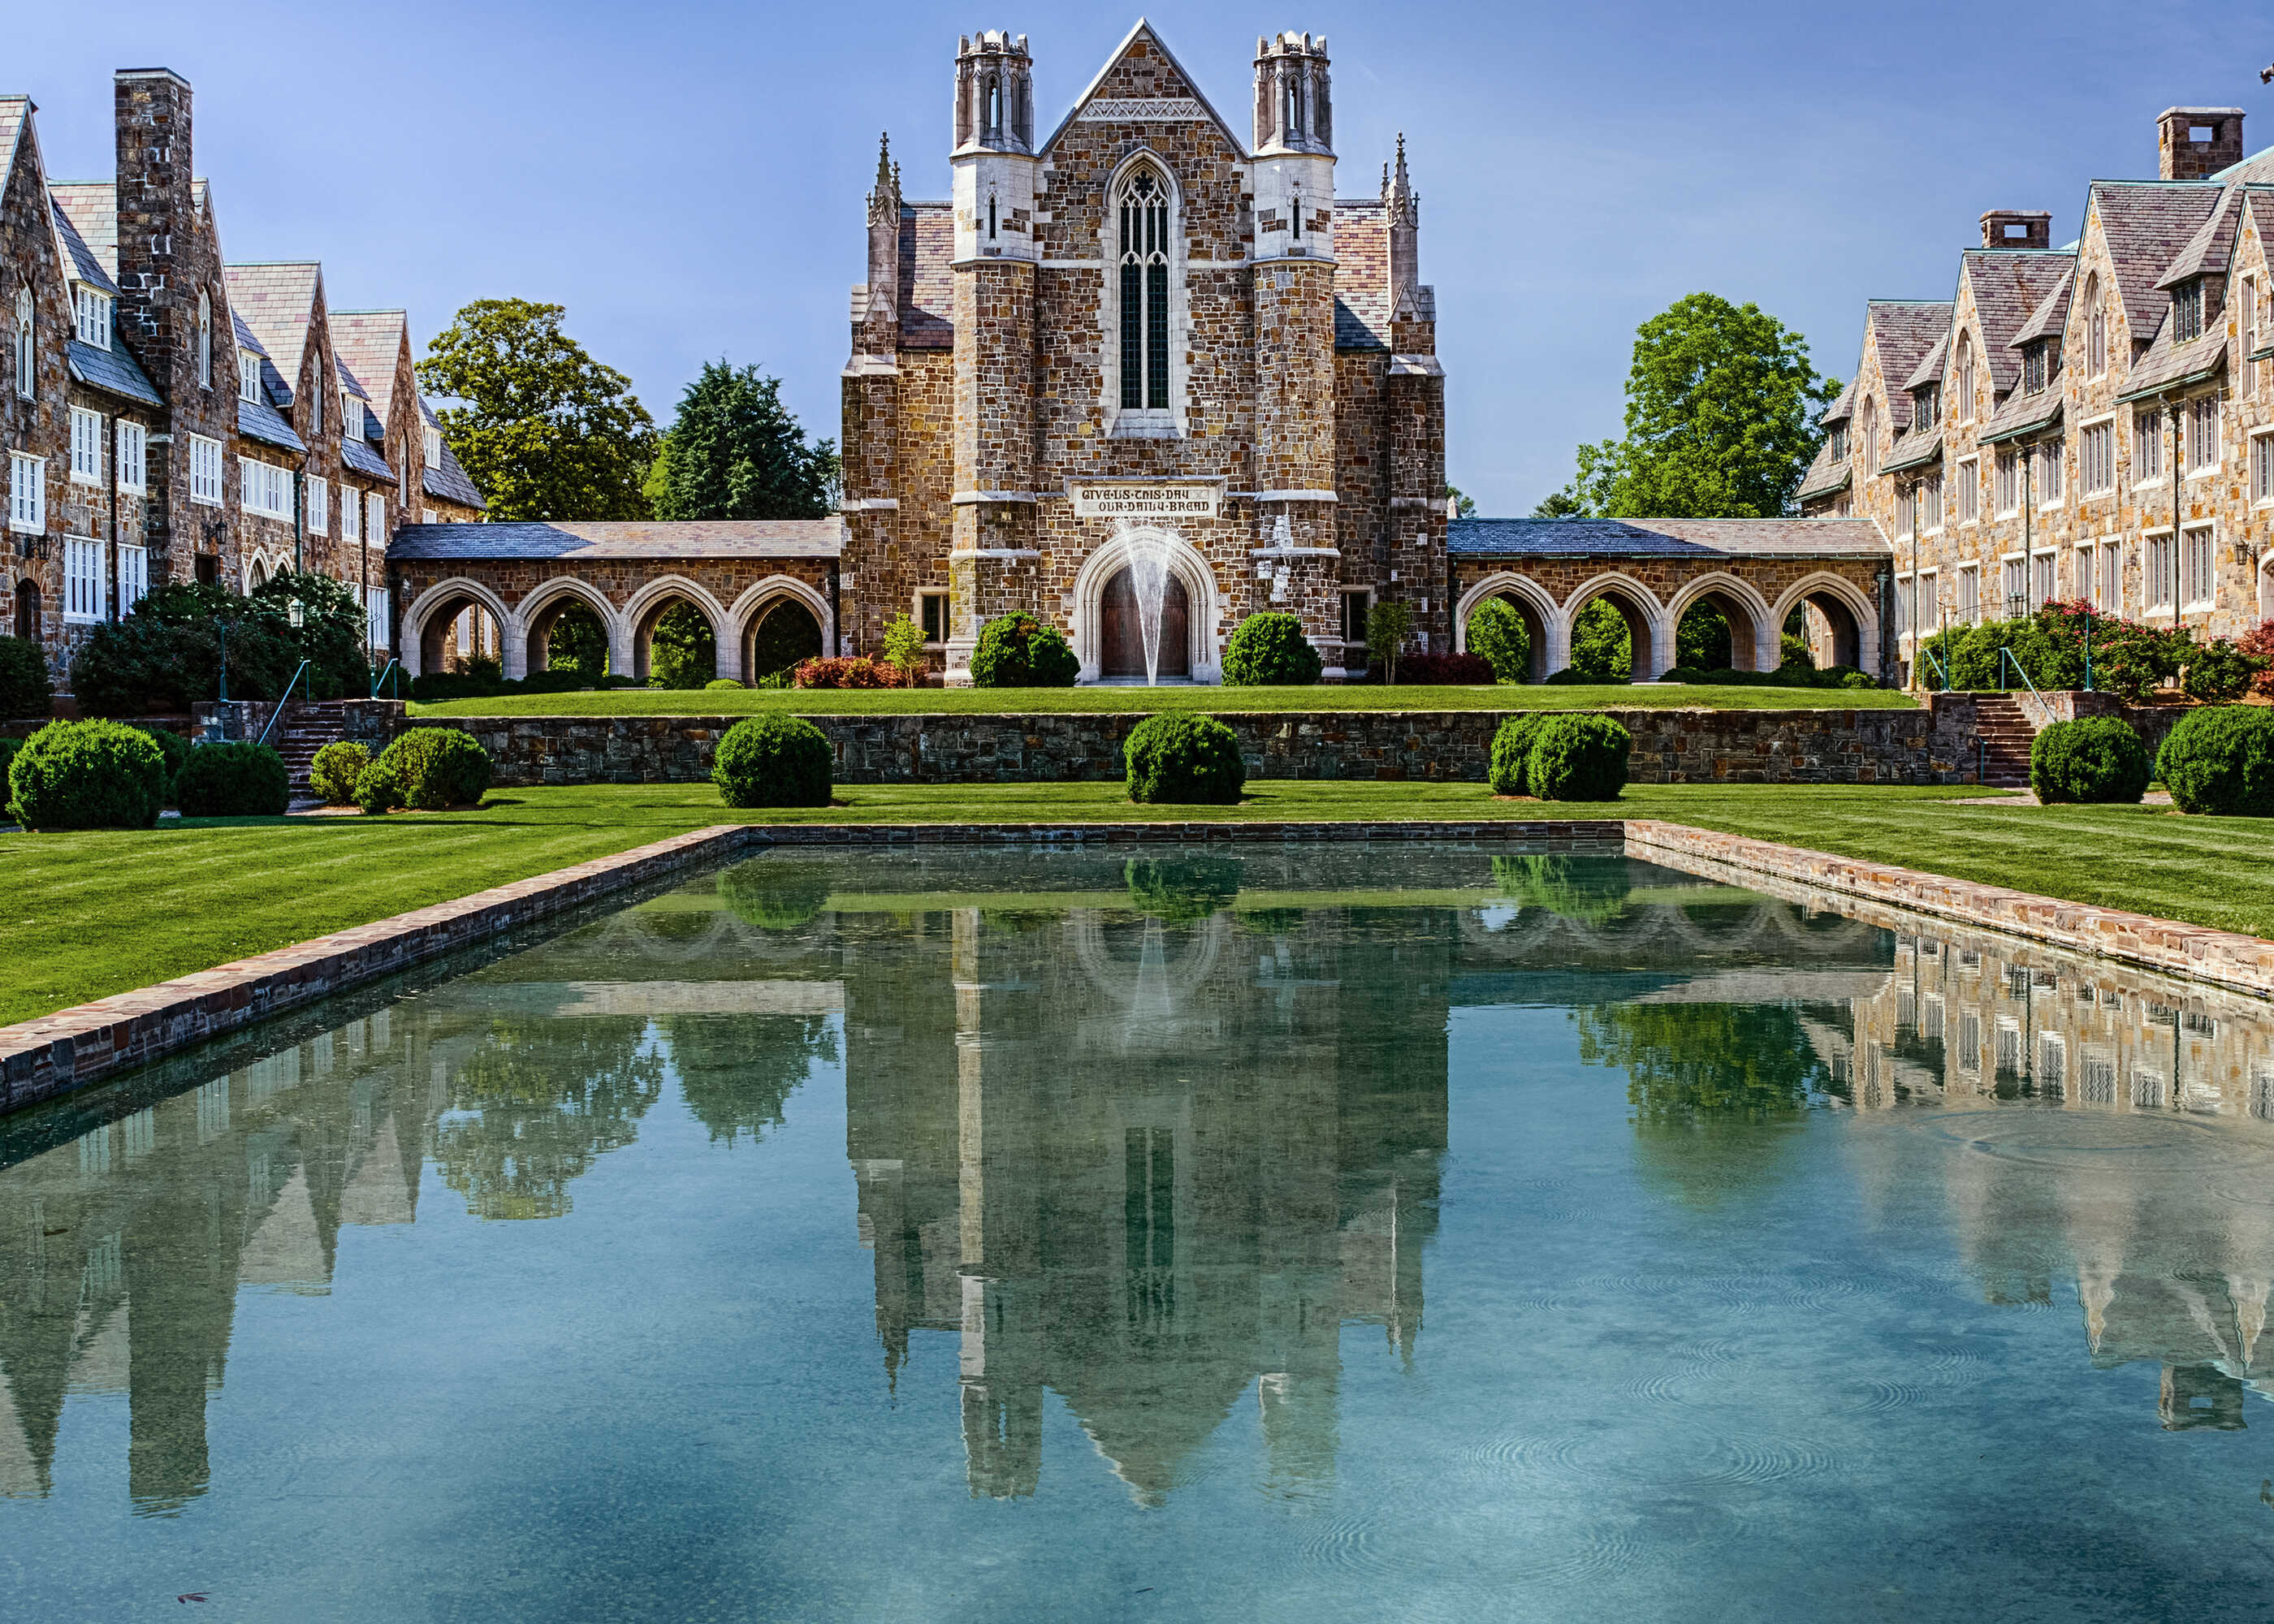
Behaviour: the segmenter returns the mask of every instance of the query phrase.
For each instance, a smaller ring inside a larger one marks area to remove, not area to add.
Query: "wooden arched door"
[[[1142,629],[1132,571],[1123,568],[1107,584],[1101,598],[1101,678],[1145,678],[1147,672]],[[1156,674],[1161,678],[1189,678],[1191,674],[1189,599],[1182,583],[1171,572],[1164,583]]]

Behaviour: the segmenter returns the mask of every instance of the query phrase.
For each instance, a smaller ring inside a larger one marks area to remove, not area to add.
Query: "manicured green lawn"
[[[412,714],[428,716],[734,716],[782,710],[805,715],[1104,712],[1197,710],[1216,713],[1295,710],[1603,709],[1639,707],[1751,710],[1912,708],[1913,700],[1902,691],[1735,687],[1648,683],[1594,686],[1343,686],[1233,688],[1211,686],[993,689],[778,690],[631,689],[513,695],[412,705]]]
[[[1118,784],[844,787],[829,810],[732,813],[708,785],[501,790],[476,812],[172,823],[149,832],[0,836],[0,870],[11,878],[10,908],[0,918],[0,1025],[714,823],[731,822],[1063,823],[1133,820],[1362,820],[1647,816],[2274,937],[2274,820],[2187,819],[2161,808],[2045,808],[1950,804],[1972,789],[1643,786],[1604,805],[1499,801],[1480,786],[1265,781],[1237,808],[1134,808]]]

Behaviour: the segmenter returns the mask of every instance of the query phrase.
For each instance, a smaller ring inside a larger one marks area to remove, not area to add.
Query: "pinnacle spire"
[[[867,199],[870,222],[872,226],[889,223],[897,228],[901,207],[899,167],[889,156],[889,134],[880,134],[879,159],[874,188]]]

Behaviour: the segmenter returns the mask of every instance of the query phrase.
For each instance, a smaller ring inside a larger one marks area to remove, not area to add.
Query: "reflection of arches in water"
[[[590,945],[603,951],[620,952],[631,959],[677,964],[697,963],[735,951],[743,944],[743,927],[727,909],[674,910],[633,907],[599,922],[599,933]]]
[[[1074,959],[1091,985],[1124,1025],[1142,1003],[1173,1011],[1211,979],[1232,929],[1229,913],[1218,913],[1188,926],[1163,925],[1160,921],[1117,916],[1093,909],[1077,909],[1068,916],[1067,929]]]
[[[1865,921],[1834,915],[1829,924],[1806,919],[1798,906],[1773,900],[1706,905],[1710,912],[1693,913],[1699,905],[1630,904],[1601,921],[1561,914],[1511,896],[1516,915],[1495,929],[1486,925],[1476,907],[1464,911],[1461,930],[1482,946],[1596,956],[1623,954],[1661,961],[1669,957],[1693,955],[1721,959],[1740,952],[1777,953],[1790,951],[1812,959],[1849,951],[1857,958],[1869,958],[1879,928]]]

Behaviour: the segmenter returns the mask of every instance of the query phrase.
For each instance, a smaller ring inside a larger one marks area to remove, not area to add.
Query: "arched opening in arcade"
[[[1546,665],[1548,641],[1545,622],[1537,607],[1521,594],[1509,591],[1487,598],[1472,606],[1465,628],[1464,649],[1489,661],[1497,680],[1506,682],[1538,682],[1547,674]]]
[[[1781,648],[1785,661],[1803,654],[1819,670],[1835,666],[1861,669],[1863,663],[1863,629],[1852,607],[1843,598],[1827,590],[1807,594],[1790,609],[1781,629]]]
[[[1758,668],[1758,630],[1755,613],[1729,590],[1712,590],[1697,595],[1683,609],[1675,630],[1675,665],[1698,671],[1735,670],[1750,672]]]
[[[1142,608],[1133,572],[1124,567],[1107,582],[1099,601],[1101,640],[1099,674],[1102,680],[1145,680],[1148,672]],[[1165,570],[1162,592],[1154,673],[1161,679],[1189,679],[1192,673],[1190,597],[1175,570]]]
[[[490,607],[470,593],[458,593],[430,606],[419,628],[420,671],[425,673],[470,673],[483,665],[501,665],[501,627]]]
[[[610,648],[608,629],[599,611],[581,597],[565,593],[550,600],[530,617],[526,638],[527,672],[531,674],[549,671],[573,674],[591,682],[608,674]]]
[[[746,632],[744,669],[748,680],[755,684],[794,670],[800,663],[824,654],[824,633],[819,620],[806,604],[786,594],[761,605]]]
[[[1631,590],[1613,582],[1589,594],[1572,613],[1570,666],[1598,682],[1614,683],[1653,680],[1658,673],[1652,667],[1652,610]]]
[[[265,560],[256,556],[248,564],[245,570],[245,587],[248,594],[257,590],[267,583],[269,574]]]
[[[633,628],[633,675],[668,688],[700,688],[719,675],[715,632],[701,606],[682,595],[665,595],[651,602]]]

